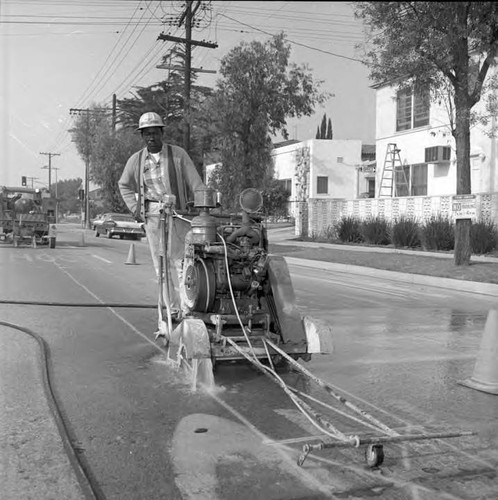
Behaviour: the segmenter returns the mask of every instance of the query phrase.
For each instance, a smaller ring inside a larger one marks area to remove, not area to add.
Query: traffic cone
[[[459,382],[459,384],[481,391],[491,394],[498,395],[498,309],[493,309],[489,311],[481,343],[479,352],[472,377],[464,381]]]
[[[83,229],[80,233],[79,245],[80,247],[84,247],[85,245],[85,237]]]
[[[135,248],[133,243],[131,243],[128,255],[127,260],[125,263],[125,264],[130,265],[135,265],[137,264],[135,258]]]

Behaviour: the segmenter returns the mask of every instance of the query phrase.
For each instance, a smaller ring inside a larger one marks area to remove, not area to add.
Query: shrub
[[[410,248],[421,246],[420,235],[419,236],[420,229],[419,224],[414,219],[402,216],[394,221],[391,227],[391,241],[396,248],[405,247],[412,247]]]
[[[485,254],[494,250],[498,245],[498,231],[496,225],[491,221],[480,220],[480,221],[471,224],[470,235],[472,250],[473,254]]]
[[[336,228],[337,236],[342,242],[359,243],[363,242],[363,239],[360,228],[361,228],[361,221],[354,217],[348,216],[342,218],[337,224]]]
[[[455,241],[454,226],[453,222],[448,217],[444,217],[439,214],[437,216],[433,216],[421,226],[420,232],[422,244],[426,250],[453,250]]]
[[[328,226],[323,230],[322,235],[322,236],[325,240],[332,241],[337,240],[338,238],[336,228],[333,226]]]
[[[377,215],[376,217],[371,217],[362,222],[360,229],[363,239],[367,243],[375,245],[388,245],[390,242],[390,225],[387,221]]]

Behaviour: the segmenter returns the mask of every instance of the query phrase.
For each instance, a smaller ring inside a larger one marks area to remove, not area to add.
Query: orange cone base
[[[464,386],[494,395],[498,395],[498,383],[491,383],[481,382],[470,377],[469,379],[462,381],[457,382],[461,385]]]

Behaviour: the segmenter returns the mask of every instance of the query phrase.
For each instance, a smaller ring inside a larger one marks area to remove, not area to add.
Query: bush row
[[[396,248],[422,248],[426,250],[433,250],[450,251],[454,249],[455,237],[455,223],[448,218],[440,216],[434,216],[428,221],[421,223],[414,219],[404,216],[392,222],[388,222],[380,217],[373,217],[363,220],[347,215],[332,227],[328,227],[320,237],[330,240],[340,241],[346,243],[363,243],[373,245],[392,245]],[[494,222],[485,220],[472,222],[470,235],[473,254],[486,254],[498,248],[498,228]]]

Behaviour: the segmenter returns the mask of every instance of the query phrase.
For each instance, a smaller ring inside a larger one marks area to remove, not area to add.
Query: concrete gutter
[[[331,271],[368,276],[401,282],[463,291],[498,297],[498,284],[485,283],[465,280],[461,280],[423,275],[376,269],[363,266],[333,263],[322,261],[285,257],[286,261],[290,264],[317,269],[326,269]]]

